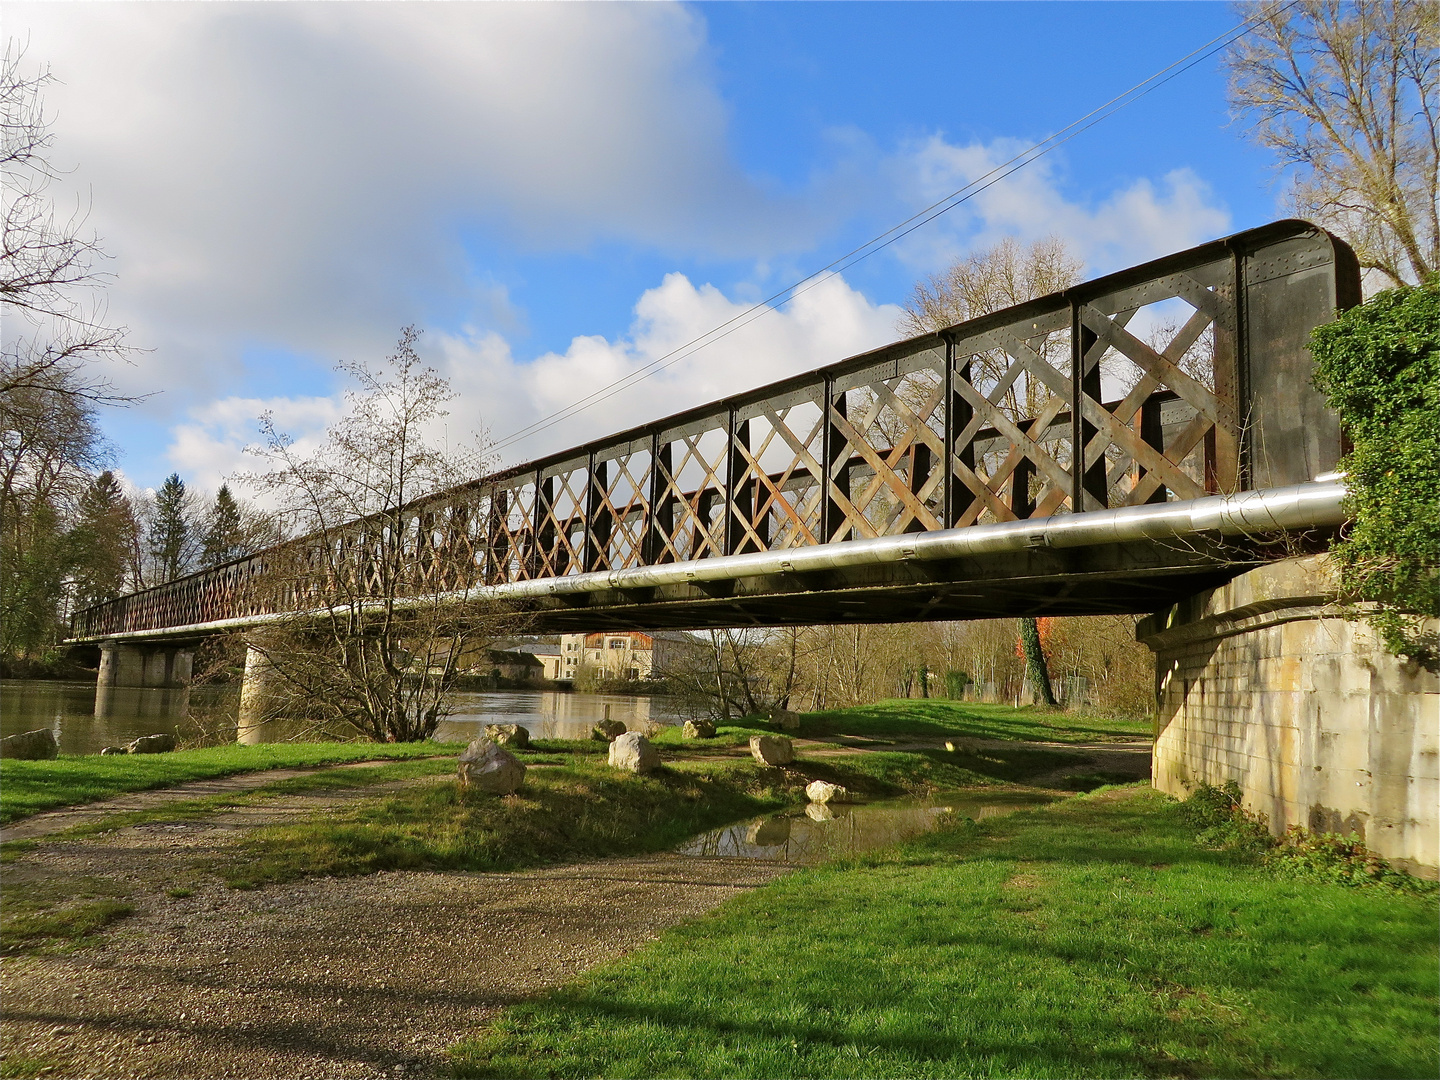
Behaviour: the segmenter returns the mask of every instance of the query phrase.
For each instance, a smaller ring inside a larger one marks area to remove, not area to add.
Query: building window
[[[619,649],[623,650],[626,646],[626,643],[624,639],[611,639],[608,643],[609,648],[613,650]]]

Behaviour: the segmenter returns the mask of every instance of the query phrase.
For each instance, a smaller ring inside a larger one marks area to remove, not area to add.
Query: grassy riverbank
[[[123,794],[254,771],[459,753],[460,745],[428,742],[398,745],[296,742],[245,746],[231,745],[155,755],[63,756],[52,761],[0,760],[0,824],[53,808],[90,803]],[[868,706],[802,715],[797,738],[859,738],[870,745],[949,738],[1074,743],[1149,736],[1148,723],[1059,713],[1049,710],[931,700],[891,700]],[[926,759],[876,760],[875,767],[890,774],[890,794],[982,782],[1015,781],[1064,764],[1064,757],[1045,758],[1046,751],[1021,747],[975,751],[960,747],[958,758],[936,751]],[[714,739],[684,740],[679,727],[662,728],[652,739],[664,754],[687,758],[743,746],[753,734],[776,731],[765,719],[751,717],[721,724]],[[603,757],[608,744],[592,740],[537,740],[526,760],[560,765],[579,757]]]
[[[529,770],[522,790],[504,798],[462,791],[453,780],[426,785],[291,824],[256,829],[225,860],[203,867],[239,889],[310,875],[354,875],[386,870],[509,870],[578,858],[595,858],[668,849],[704,830],[795,802],[801,786],[778,771],[745,764],[705,763],[638,776],[582,759],[566,766]]]
[[[1030,742],[1087,743],[1151,738],[1152,720],[1069,713],[1055,709],[967,703],[941,699],[894,699],[863,706],[804,714],[799,735],[812,738],[839,735],[887,739],[966,738]]]
[[[0,760],[0,823],[7,823],[44,810],[99,801],[125,793],[168,787],[191,781],[280,768],[313,767],[369,760],[403,759],[460,753],[459,744],[296,743],[247,746],[231,745],[147,755],[65,755],[49,761]]]
[[[1202,848],[1179,805],[1145,788],[1111,789],[1009,817],[956,825],[900,848],[857,861],[802,872],[730,902],[716,913],[533,1003],[509,1008],[491,1028],[455,1049],[457,1074],[476,1077],[687,1076],[705,1077],[909,1076],[1432,1076],[1436,1074],[1437,922],[1434,901],[1378,887],[1353,888],[1278,875],[1244,854]]]

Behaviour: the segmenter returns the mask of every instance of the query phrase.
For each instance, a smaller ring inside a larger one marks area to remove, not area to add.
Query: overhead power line
[[[889,229],[787,287],[776,292],[701,335],[562,408],[514,432],[491,445],[496,452],[528,438],[609,399],[737,331],[887,247],[958,206],[1148,94],[1236,41],[1267,17],[1261,15],[1238,24],[1101,105]]]

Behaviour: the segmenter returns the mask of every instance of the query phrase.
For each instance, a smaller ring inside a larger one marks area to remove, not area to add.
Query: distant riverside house
[[[591,668],[603,679],[630,681],[663,677],[678,656],[694,647],[694,640],[690,635],[671,631],[662,631],[651,634],[631,631],[620,632],[562,635],[560,647],[560,678],[573,680],[581,667]]]
[[[524,650],[536,657],[543,666],[543,676],[546,680],[554,681],[562,678],[563,660],[562,648],[560,644],[544,643],[535,643],[523,646]]]
[[[478,675],[488,675],[497,669],[503,678],[520,681],[537,680],[544,677],[544,666],[542,661],[528,649],[494,649],[486,650],[485,659],[470,668],[470,673]]]

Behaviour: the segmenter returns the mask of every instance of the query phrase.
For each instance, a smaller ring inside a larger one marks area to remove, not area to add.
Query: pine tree
[[[154,516],[150,531],[150,553],[156,562],[160,580],[167,581],[177,578],[189,570],[195,530],[194,525],[190,519],[186,486],[177,473],[172,473],[164,482],[156,495]]]
[[[202,564],[207,567],[221,564],[238,558],[247,553],[241,511],[227,484],[222,484],[216,495],[214,503],[209,513],[202,545]]]
[[[130,505],[113,473],[107,470],[97,476],[81,497],[77,512],[77,522],[67,538],[75,604],[79,607],[115,598],[124,591],[127,563],[135,523]]]

